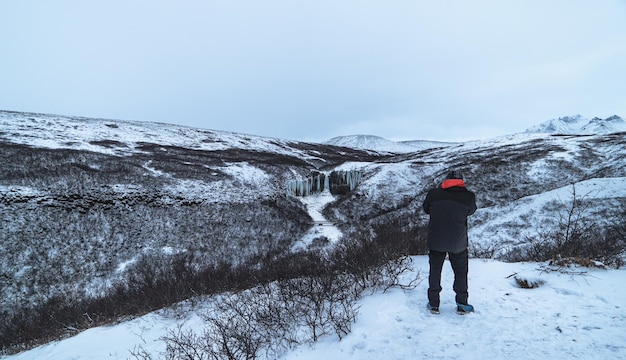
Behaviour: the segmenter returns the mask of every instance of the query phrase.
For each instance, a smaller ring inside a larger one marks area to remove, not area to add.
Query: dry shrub
[[[545,281],[541,279],[533,279],[523,278],[519,276],[515,275],[514,279],[516,283],[520,288],[527,289],[532,289],[537,288],[545,284]]]

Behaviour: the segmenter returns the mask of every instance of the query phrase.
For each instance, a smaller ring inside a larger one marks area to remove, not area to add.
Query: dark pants
[[[456,302],[463,304],[468,304],[468,251],[466,250],[460,253],[448,253],[450,262],[454,273],[454,278],[453,289],[456,294]],[[440,302],[440,293],[442,289],[441,284],[441,274],[445,258],[447,253],[430,250],[429,255],[430,270],[429,277],[428,299],[431,305],[439,307]]]

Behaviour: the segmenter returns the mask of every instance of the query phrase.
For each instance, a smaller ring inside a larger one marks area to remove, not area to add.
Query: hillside
[[[191,268],[209,264],[234,266],[271,254],[287,254],[307,249],[325,249],[345,238],[357,238],[366,234],[394,238],[419,238],[427,220],[420,208],[427,189],[437,185],[450,167],[463,171],[468,186],[477,193],[479,209],[470,221],[472,257],[514,260],[534,249],[563,223],[563,216],[573,209],[582,224],[591,225],[600,240],[615,241],[606,234],[626,217],[626,162],[625,133],[590,135],[552,135],[541,133],[527,133],[405,152],[363,150],[334,145],[306,143],[163,124],[0,111],[0,238],[0,252],[7,255],[0,269],[1,305],[5,319],[11,319],[59,297],[92,298],[104,294],[118,282],[166,265],[183,256]],[[333,173],[356,177],[340,194],[325,194],[317,201],[315,193]],[[612,257],[599,251],[595,259],[615,268],[623,264],[624,252]],[[289,189],[294,180],[313,194],[308,197],[295,196]]]
[[[622,132],[626,132],[626,122],[621,117],[614,115],[605,119],[595,117],[590,120],[580,115],[562,117],[545,121],[530,128],[524,132],[531,133],[565,135],[603,135]],[[333,138],[325,142],[327,144],[363,150],[370,150],[382,152],[403,153],[408,153],[435,148],[440,148],[458,145],[460,143],[422,140],[393,141],[374,135],[347,135]]]

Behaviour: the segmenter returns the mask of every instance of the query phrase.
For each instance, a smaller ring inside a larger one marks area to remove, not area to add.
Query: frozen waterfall
[[[313,172],[309,177],[298,180],[292,180],[287,182],[286,186],[288,194],[294,196],[307,196],[316,193],[320,193],[329,190],[331,194],[335,195],[340,194],[346,194],[355,189],[361,181],[362,176],[360,172],[355,170],[347,171],[333,171],[328,174],[317,172]]]

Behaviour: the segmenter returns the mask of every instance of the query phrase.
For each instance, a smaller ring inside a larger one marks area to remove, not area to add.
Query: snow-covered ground
[[[422,282],[413,290],[394,289],[365,297],[360,302],[359,316],[350,334],[341,340],[334,336],[327,336],[312,346],[304,345],[283,355],[282,359],[442,359],[615,359],[626,358],[626,292],[622,289],[626,278],[626,270],[609,270],[578,268],[568,269],[573,272],[585,272],[582,276],[543,271],[540,263],[504,263],[496,261],[474,259],[470,260],[470,302],[477,308],[475,313],[464,316],[455,314],[454,295],[451,289],[453,275],[447,262],[444,268],[441,315],[432,315],[425,309],[427,284],[428,260],[426,256],[413,257],[415,271],[421,274]],[[197,315],[204,307],[200,305],[188,312],[184,319],[174,316],[171,311],[163,310],[117,325],[90,329],[68,339],[51,343],[16,355],[1,358],[5,360],[58,359],[121,359],[132,358],[130,351],[140,347],[156,355],[165,350],[165,344],[158,339],[180,325],[200,331],[203,325]],[[534,289],[522,289],[516,285],[513,274],[521,278],[544,281],[544,285]]]
[[[427,256],[414,257],[416,270],[421,272],[424,281],[413,291],[395,290],[363,299],[360,310],[361,316],[354,326],[352,333],[340,342],[334,338],[326,338],[311,348],[303,347],[287,355],[286,359],[406,359],[425,358],[436,359],[516,359],[623,358],[626,354],[626,315],[622,307],[626,304],[626,293],[618,287],[626,278],[626,270],[591,270],[584,276],[574,276],[557,273],[546,273],[541,271],[538,264],[526,263],[507,264],[494,261],[470,260],[470,302],[477,308],[476,313],[465,316],[455,314],[454,295],[451,289],[453,274],[447,264],[442,278],[443,288],[440,315],[432,315],[425,309],[428,266]],[[531,279],[541,278],[546,284],[536,289],[523,289],[518,287],[513,279],[513,274]]]

